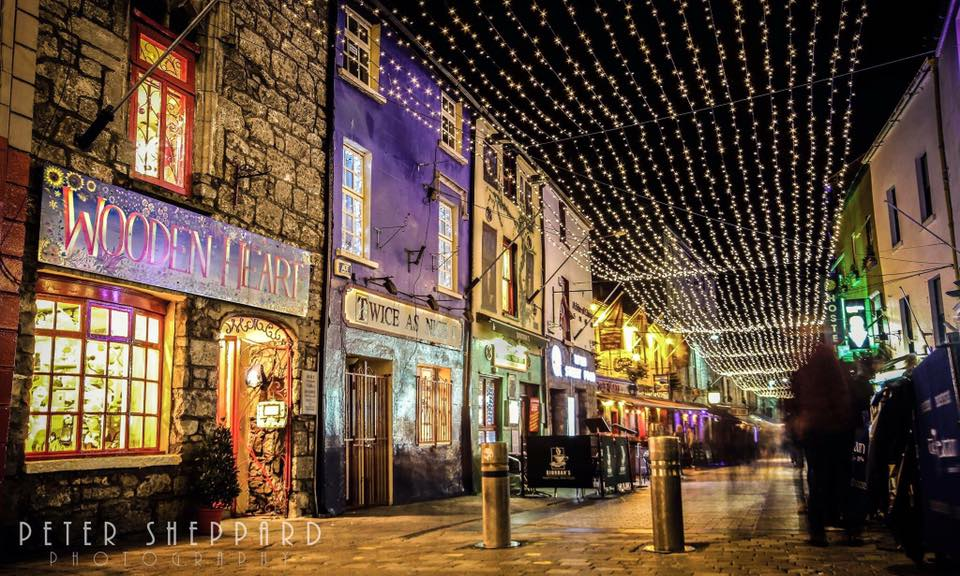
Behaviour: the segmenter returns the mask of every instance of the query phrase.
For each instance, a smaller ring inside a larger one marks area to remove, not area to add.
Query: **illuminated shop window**
[[[442,199],[439,204],[438,249],[437,259],[438,281],[438,286],[451,291],[455,290],[455,267],[457,247],[456,228],[456,208]]]
[[[135,146],[134,172],[137,177],[182,194],[188,194],[191,165],[195,83],[194,77],[195,53],[179,45],[139,87],[131,99],[130,136]],[[174,36],[143,16],[134,21],[131,51],[131,82],[135,82],[156,62],[172,40]]]
[[[29,395],[29,427],[25,445],[27,455],[93,455],[121,452],[157,451],[159,447],[163,328],[162,317],[155,312],[112,303],[39,294],[36,299],[34,373]]]
[[[418,444],[447,444],[451,442],[452,426],[452,385],[449,369],[424,366],[419,366],[417,373],[417,418]]]

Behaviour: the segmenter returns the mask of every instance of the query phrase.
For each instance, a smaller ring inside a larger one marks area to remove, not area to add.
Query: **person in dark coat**
[[[839,511],[843,509],[842,502],[847,493],[850,480],[851,454],[856,423],[851,392],[843,367],[831,347],[821,343],[802,367],[792,376],[791,387],[794,398],[791,428],[807,462],[808,499],[807,504],[807,523],[811,546],[827,546],[826,525],[840,525]]]

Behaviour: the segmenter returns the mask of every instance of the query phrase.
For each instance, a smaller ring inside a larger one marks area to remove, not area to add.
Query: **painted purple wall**
[[[334,81],[333,177],[331,203],[331,259],[342,242],[342,205],[343,143],[346,138],[371,153],[369,225],[369,259],[379,264],[377,270],[352,261],[353,280],[333,276],[328,284],[326,357],[324,376],[325,507],[332,511],[342,510],[345,478],[344,457],[344,356],[351,354],[367,355],[367,351],[356,348],[366,341],[342,325],[342,293],[349,284],[364,285],[363,278],[391,276],[401,294],[393,298],[425,306],[403,294],[434,295],[439,301],[452,298],[436,292],[437,276],[432,255],[438,251],[438,202],[427,200],[426,186],[434,181],[434,166],[467,193],[462,205],[451,193],[442,196],[458,205],[457,232],[456,292],[463,294],[470,272],[469,224],[472,165],[462,164],[439,147],[441,88],[424,66],[397,43],[396,34],[383,25],[380,34],[380,94],[387,99],[382,104],[338,74]],[[394,503],[458,494],[462,490],[459,433],[462,394],[454,394],[461,405],[455,405],[454,449],[421,448],[399,436],[415,416],[415,388],[398,379],[410,380],[402,347],[388,337],[373,340],[384,358],[395,358],[393,409],[410,413],[394,414]],[[463,351],[447,351],[423,344],[415,347],[411,364],[447,361],[461,362],[452,383],[455,390],[462,390]],[[342,67],[344,14],[342,1],[338,14],[337,68]],[[444,308],[464,308],[465,300],[440,301],[442,312],[467,322],[463,312]],[[469,112],[464,104],[463,157],[471,160]],[[406,249],[415,250],[427,246],[420,264],[408,267]],[[378,249],[376,228],[387,228],[380,234],[385,246]],[[381,286],[371,284],[365,289],[388,294]]]

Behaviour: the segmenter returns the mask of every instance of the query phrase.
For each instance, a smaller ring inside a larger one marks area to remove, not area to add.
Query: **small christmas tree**
[[[240,492],[237,467],[233,449],[231,431],[222,425],[218,425],[207,439],[198,457],[197,479],[195,489],[196,495],[202,506],[210,508],[227,508]]]

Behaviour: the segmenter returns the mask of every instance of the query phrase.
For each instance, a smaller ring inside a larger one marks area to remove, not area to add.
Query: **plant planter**
[[[209,535],[211,532],[211,523],[220,523],[224,512],[223,508],[199,508],[196,513],[198,526],[197,533],[203,535]]]

